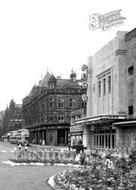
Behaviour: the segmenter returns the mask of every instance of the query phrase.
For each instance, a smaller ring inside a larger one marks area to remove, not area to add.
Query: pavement
[[[53,166],[14,166],[14,167],[9,165],[3,164],[2,161],[5,161],[9,159],[10,158],[14,157],[15,153],[14,152],[17,147],[16,145],[13,145],[7,142],[0,142],[0,190],[52,190],[46,182],[49,177],[61,172],[67,169],[73,169],[69,167]],[[41,148],[50,148],[47,146],[48,147],[45,146]],[[63,147],[56,147],[59,148],[65,148]],[[55,147],[50,147],[53,148]]]

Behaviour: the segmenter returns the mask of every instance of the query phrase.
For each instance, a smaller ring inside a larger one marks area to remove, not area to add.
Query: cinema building
[[[85,93],[85,90],[83,89],[81,84],[82,82],[81,80],[77,80],[75,72],[72,72],[69,79],[63,79],[59,77],[54,77],[56,76],[52,75],[48,71],[45,76],[39,83],[39,84],[34,86],[28,96],[24,98],[23,103],[23,111],[24,127],[30,130],[30,142],[38,144],[44,143],[46,145],[68,145],[69,132],[70,124],[70,112],[83,107],[81,95]]]
[[[106,45],[97,52],[93,57],[89,57],[88,62],[88,77],[87,84],[88,82],[87,94],[88,98],[87,103],[87,116],[81,119],[77,119],[71,126],[71,130],[76,126],[80,126],[81,129],[82,127],[83,145],[86,147],[106,148],[113,149],[117,147],[127,148],[130,147],[136,147],[136,82],[136,29],[129,32],[117,32],[116,37],[112,40]]]

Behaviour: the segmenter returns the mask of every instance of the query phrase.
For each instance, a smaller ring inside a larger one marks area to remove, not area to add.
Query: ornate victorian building
[[[4,134],[13,130],[17,130],[22,128],[23,124],[22,111],[22,104],[17,104],[13,101],[15,100],[11,100],[9,105],[4,112],[2,120],[2,135],[4,135]]]
[[[29,95],[23,99],[23,114],[24,124],[25,128],[29,129],[30,133],[30,142],[41,143],[48,145],[68,145],[68,137],[70,125],[70,115],[71,111],[82,108],[83,105],[81,96],[86,91],[82,88],[81,83],[82,81],[76,79],[76,73],[72,72],[69,79],[63,79],[59,77],[56,78],[53,74],[51,76],[48,71],[45,76],[39,83],[39,85],[33,87]]]

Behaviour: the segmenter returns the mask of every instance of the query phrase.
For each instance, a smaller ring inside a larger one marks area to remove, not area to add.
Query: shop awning
[[[129,121],[117,122],[112,125],[117,126],[123,127],[124,126],[125,127],[136,126],[136,120],[133,120]]]
[[[110,121],[114,120],[114,121],[118,120],[122,120],[126,119],[126,115],[122,114],[124,115],[117,114],[119,115],[102,115],[88,118],[84,118],[80,120],[76,121],[75,122],[71,124],[71,126],[77,124],[89,124],[94,123],[92,124],[97,123],[98,123],[102,121]]]

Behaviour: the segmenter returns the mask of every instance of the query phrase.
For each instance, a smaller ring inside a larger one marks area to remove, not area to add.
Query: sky
[[[117,31],[129,31],[135,28],[136,21],[135,0],[113,0],[115,1],[107,0],[100,1],[84,0],[26,0],[1,0],[0,3],[0,93],[0,110],[4,110],[8,106],[11,99],[14,99],[16,103],[22,103],[22,99],[29,94],[34,84],[38,84],[39,80],[43,78],[47,71],[63,78],[69,78],[72,67],[76,72],[79,79],[80,77],[81,65],[86,64],[88,56],[94,55],[98,50],[115,37]],[[93,31],[89,29],[89,16],[96,13],[104,14],[118,9],[122,10],[121,15],[127,18],[122,26],[114,27],[107,31],[103,31],[100,29]]]

